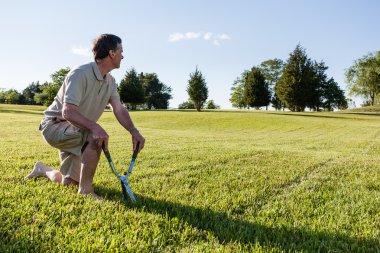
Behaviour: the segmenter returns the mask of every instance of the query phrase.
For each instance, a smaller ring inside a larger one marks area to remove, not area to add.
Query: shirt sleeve
[[[85,88],[86,84],[84,76],[82,72],[77,70],[71,73],[66,77],[65,82],[66,88],[66,92],[63,99],[64,103],[75,104],[73,105],[79,106],[80,103],[85,93]]]
[[[117,86],[114,78],[112,76],[113,83],[112,81],[113,88],[112,93],[110,99],[111,100],[116,99],[120,99],[119,95],[117,91]]]

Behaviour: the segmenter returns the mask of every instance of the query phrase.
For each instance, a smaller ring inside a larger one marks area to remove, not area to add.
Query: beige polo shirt
[[[109,73],[103,78],[97,65],[95,62],[92,62],[78,67],[70,71],[66,77],[53,102],[44,113],[46,118],[55,118],[62,119],[62,111],[64,103],[69,103],[78,106],[78,110],[82,115],[88,119],[96,122],[100,117],[109,101],[113,99],[120,99],[117,90],[117,86],[113,77]]]

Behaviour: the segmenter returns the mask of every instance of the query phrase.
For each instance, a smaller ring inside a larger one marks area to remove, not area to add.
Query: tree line
[[[243,72],[232,84],[230,99],[232,106],[240,109],[247,108],[256,108],[272,106],[277,110],[283,110],[287,108],[292,111],[303,111],[307,108],[315,111],[326,110],[331,111],[335,109],[346,109],[350,100],[345,97],[344,92],[333,78],[327,76],[326,72],[328,68],[324,62],[318,62],[309,58],[301,45],[297,45],[294,51],[290,53],[286,62],[277,58],[268,60]],[[123,103],[130,109],[168,109],[172,91],[171,87],[160,81],[156,73],[139,73],[132,67],[125,75],[118,86],[118,92]],[[374,53],[370,53],[355,61],[353,65],[346,70],[345,75],[348,85],[349,95],[358,95],[364,98],[364,105],[373,105],[380,102],[380,50]],[[6,90],[0,88],[0,103],[43,105],[47,106],[52,102],[70,69],[64,68],[57,71],[51,75],[52,80],[41,85],[39,81],[30,83],[21,93],[14,89]],[[208,87],[204,76],[197,66],[195,71],[191,73],[187,86],[188,100],[178,105],[178,109],[195,109],[199,111],[204,108],[209,109],[217,109],[221,108],[212,100],[208,100]]]
[[[133,67],[129,70],[127,70],[125,75],[118,86],[118,91],[121,100],[128,108],[133,110],[140,109],[144,109],[148,110],[155,109],[168,109],[170,99],[172,99],[172,88],[160,81],[156,73],[138,73]],[[4,90],[0,90],[0,103],[39,105],[49,106],[52,103],[66,76],[71,69],[67,67],[59,70],[55,72],[51,75],[52,81],[41,84],[39,81],[30,83],[20,94],[16,89]],[[189,95],[189,100],[179,105],[179,109],[197,109],[199,112],[202,108],[213,109],[218,109],[221,107],[212,100],[207,101],[208,95],[208,90],[205,79],[202,73],[196,68],[195,72],[190,74],[187,90]]]
[[[127,72],[123,80],[121,80],[118,90],[120,95],[121,101],[126,104],[132,109],[142,108],[143,109],[168,109],[169,101],[172,97],[171,95],[172,89],[160,81],[156,73],[142,73],[138,74],[136,70],[133,68]],[[189,97],[188,101],[179,105],[178,109],[195,109],[199,111],[203,108],[212,109],[219,109],[220,107],[211,100],[207,101],[208,95],[208,88],[203,74],[196,68],[195,72],[191,73],[188,82],[187,90]]]
[[[297,45],[295,49],[290,55],[286,62],[276,58],[265,61],[249,70],[243,72],[234,82],[231,89],[230,100],[233,107],[240,108],[258,108],[271,105],[278,110],[287,108],[292,111],[303,111],[307,108],[317,111],[322,110],[346,109],[351,100],[345,97],[344,92],[333,78],[327,76],[326,71],[328,68],[324,62],[317,62],[310,59],[307,55],[305,50],[301,45]],[[345,71],[345,76],[350,96],[360,96],[364,98],[364,105],[373,105],[379,103],[380,87],[380,51],[366,55],[359,59],[354,61],[354,64]]]
[[[235,80],[231,89],[230,101],[234,107],[241,108],[254,108],[267,107],[271,104],[276,110],[283,110],[287,108],[292,111],[304,111],[306,107],[316,111],[324,110],[345,109],[349,106],[343,91],[334,79],[327,76],[326,71],[328,68],[323,61],[321,62],[312,61],[307,55],[301,45],[297,45],[294,51],[290,55],[289,59],[285,62],[277,58],[264,61],[260,65],[252,67],[251,70],[245,71]]]
[[[125,103],[126,106],[132,109],[136,109],[139,106],[144,109],[168,109],[169,101],[172,98],[171,93],[172,91],[170,87],[161,82],[156,73],[143,73],[137,74],[136,70],[133,67],[131,70],[126,72],[126,74],[118,86],[118,91],[121,101]],[[51,75],[52,81],[41,84],[39,81],[33,82],[26,87],[20,94],[16,89],[5,90],[0,90],[0,103],[18,104],[41,105],[49,106],[52,103],[66,76],[71,69],[67,67],[59,70],[55,72]]]
[[[14,89],[6,90],[0,90],[0,103],[18,104],[39,105],[49,105],[53,101],[67,74],[71,70],[68,68],[63,68],[51,74],[52,81],[48,82],[48,81],[41,84],[39,81],[33,82],[26,87],[21,93]]]

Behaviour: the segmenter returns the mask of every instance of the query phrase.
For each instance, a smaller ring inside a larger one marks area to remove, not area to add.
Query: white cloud
[[[204,40],[210,40],[213,34],[210,32],[208,32],[204,34],[203,37]]]
[[[172,42],[177,42],[183,40],[194,40],[201,39],[205,41],[209,41],[218,46],[220,45],[220,41],[225,40],[231,40],[231,37],[227,34],[224,33],[219,35],[215,35],[211,32],[187,32],[185,33],[173,33],[169,35],[168,41],[174,43]]]
[[[168,41],[171,42],[176,42],[181,40],[185,40],[198,39],[201,35],[201,33],[189,32],[185,32],[187,33],[174,33],[169,35],[169,37]]]
[[[185,33],[186,40],[187,39],[196,39],[200,37],[201,33],[189,32]]]
[[[179,41],[185,38],[185,35],[184,35],[180,33],[174,33],[169,35],[169,40],[167,41],[171,42],[174,42]]]
[[[222,34],[218,36],[220,40],[231,40],[231,37],[229,35],[225,34]]]
[[[77,55],[88,57],[92,57],[92,53],[90,49],[89,48],[73,46],[71,49],[72,53],[76,54]]]

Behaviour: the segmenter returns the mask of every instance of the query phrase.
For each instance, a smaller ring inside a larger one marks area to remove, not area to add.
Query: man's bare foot
[[[35,177],[47,177],[46,172],[50,171],[54,170],[53,169],[45,165],[41,162],[37,162],[34,167],[31,173],[24,178],[24,180],[26,180]]]

